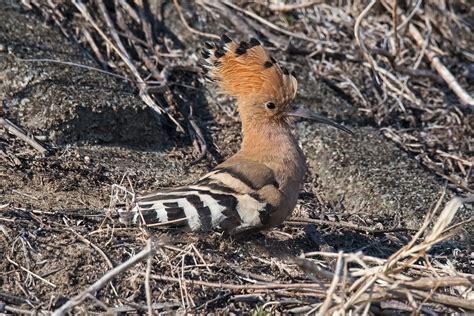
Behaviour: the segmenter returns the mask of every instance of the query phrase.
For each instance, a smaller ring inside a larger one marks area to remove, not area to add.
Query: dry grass
[[[454,198],[448,203],[433,224],[432,222],[440,203],[439,202],[435,210],[429,212],[422,227],[413,237],[410,242],[386,259],[377,258],[366,256],[362,253],[340,253],[315,252],[305,254],[296,260],[300,266],[320,276],[327,277],[329,273],[334,275],[325,300],[323,304],[315,306],[314,310],[323,315],[327,313],[341,315],[351,312],[358,314],[362,313],[367,314],[370,309],[376,313],[377,309],[373,305],[377,303],[385,302],[392,305],[394,309],[408,303],[407,309],[420,312],[426,309],[427,303],[436,303],[456,307],[460,307],[465,310],[474,310],[472,299],[474,295],[473,289],[474,279],[472,275],[458,272],[447,264],[441,265],[428,256],[428,251],[436,244],[451,237],[460,224],[449,226],[458,210],[462,206],[463,200],[459,198]],[[337,258],[336,268],[334,272],[325,271],[325,275],[321,274],[320,260],[308,259],[313,257],[326,257]],[[340,293],[335,293],[337,287]],[[432,224],[431,230],[427,228]]]
[[[452,223],[464,203],[473,203],[474,199],[468,200],[454,198],[440,211],[442,196],[438,204],[428,212],[424,223],[406,244],[386,259],[360,253],[320,251],[303,253],[299,256],[267,257],[257,251],[248,251],[256,246],[241,242],[235,243],[225,240],[218,234],[193,239],[170,233],[155,239],[146,227],[136,228],[115,227],[113,218],[104,218],[101,225],[96,225],[94,230],[84,234],[84,224],[68,225],[64,229],[96,251],[92,260],[109,262],[104,271],[77,276],[94,279],[56,309],[52,315],[63,315],[67,312],[105,312],[115,314],[140,311],[151,313],[177,311],[195,313],[218,311],[223,313],[248,311],[246,304],[255,305],[254,312],[316,313],[321,315],[370,314],[393,311],[410,311],[414,313],[465,312],[474,310],[474,275],[458,271],[449,259],[441,260],[430,251],[433,247],[453,237],[466,222]],[[57,292],[63,285],[49,281],[48,273],[43,273],[43,277],[27,268],[15,263],[20,268],[25,289],[31,289],[31,283],[38,282]],[[25,257],[32,256],[26,240],[17,239],[12,245],[12,253],[29,266],[29,261],[22,260],[15,244],[22,243]],[[51,232],[63,226],[59,221],[53,221],[53,217],[37,214],[44,221],[48,221]],[[25,309],[6,304],[6,311],[30,313]],[[47,315],[51,312],[45,307],[38,309],[39,313]],[[121,263],[114,263],[125,255],[126,260]],[[272,235],[268,234],[266,243],[271,241]]]

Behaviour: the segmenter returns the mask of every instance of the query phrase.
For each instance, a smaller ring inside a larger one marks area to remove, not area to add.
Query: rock
[[[136,95],[132,88],[124,81],[101,73],[63,64],[47,62],[24,61],[21,59],[50,59],[94,67],[98,67],[79,47],[73,45],[56,29],[49,28],[37,19],[20,12],[19,5],[12,1],[1,1],[3,10],[0,14],[0,46],[4,48],[0,50],[0,95],[7,117],[34,134],[39,135],[46,135],[48,140],[59,144],[80,142],[103,143],[118,143],[136,146],[162,145],[169,136],[161,121]]]
[[[311,172],[317,175],[325,199],[336,203],[343,197],[343,205],[350,213],[373,214],[393,219],[394,224],[403,223],[417,229],[426,214],[440,197],[445,187],[432,175],[423,169],[421,164],[384,137],[376,128],[365,125],[351,105],[340,98],[335,97],[335,93],[327,92],[333,90],[320,81],[305,81],[303,96],[295,101],[305,107],[327,114],[331,117],[339,117],[356,133],[355,138],[331,127],[305,123],[298,123],[297,130]],[[446,198],[452,196],[449,191]]]

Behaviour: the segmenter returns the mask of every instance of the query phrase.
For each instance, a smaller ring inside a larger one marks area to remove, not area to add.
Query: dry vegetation
[[[61,244],[79,240],[91,251],[84,259],[92,266],[68,280],[55,280],[44,270],[39,274],[29,269],[31,261],[48,259],[35,257],[26,237],[12,239],[5,257],[10,263],[12,284],[22,287],[23,298],[0,293],[0,301],[8,302],[0,310],[30,313],[33,308],[39,313],[62,315],[66,311],[107,311],[115,314],[138,311],[151,313],[181,311],[204,313],[212,311],[241,313],[251,311],[255,313],[279,312],[328,314],[402,312],[435,314],[439,312],[465,312],[474,310],[473,274],[469,257],[471,233],[465,230],[472,218],[462,222],[454,220],[463,203],[473,203],[472,199],[455,198],[445,206],[426,207],[427,217],[418,232],[377,229],[357,225],[313,220],[317,225],[336,231],[361,231],[375,238],[371,242],[386,242],[385,257],[371,256],[362,252],[346,253],[325,249],[323,241],[318,252],[297,249],[285,256],[261,257],[258,250],[238,241],[223,242],[220,235],[190,237],[187,242],[172,243],[166,235],[156,238],[146,227],[134,228],[117,227],[110,217],[119,196],[114,194],[109,216],[96,217],[85,214],[65,213],[67,220],[58,213],[38,214],[17,210],[14,214],[28,229],[35,230],[45,226],[62,237]],[[225,29],[237,29],[244,34],[262,39],[270,49],[283,51],[290,56],[304,56],[303,64],[289,66],[296,70],[311,69],[359,109],[362,116],[381,128],[385,136],[413,154],[428,169],[446,180],[450,189],[464,195],[474,193],[473,161],[474,143],[474,67],[474,23],[473,8],[465,1],[332,1],[300,1],[288,5],[282,1],[246,3],[241,2],[202,0],[193,2],[173,0],[170,7],[194,39],[218,38]],[[184,102],[186,89],[192,90],[197,80],[196,55],[177,40],[175,34],[160,23],[163,12],[146,1],[25,1],[24,5],[40,13],[62,30],[64,34],[87,48],[104,70],[130,82],[145,103],[160,115],[167,116],[179,132],[189,132],[197,149],[196,161],[203,158],[208,146],[193,116],[192,104]],[[464,236],[468,245],[465,259],[461,264],[433,250],[446,244],[455,235]],[[306,224],[290,220],[281,232],[269,232],[265,238],[259,237],[263,247],[292,248],[287,235],[296,234],[293,226]],[[74,289],[46,302],[47,292],[60,286],[54,282],[64,282],[74,285]],[[32,283],[45,288],[33,293],[26,290]],[[1,124],[15,132],[15,127],[3,120]],[[42,244],[55,241],[45,236],[41,236]],[[53,264],[47,268],[51,273],[57,268]],[[60,251],[51,245],[52,253]],[[62,255],[74,256],[73,252]]]

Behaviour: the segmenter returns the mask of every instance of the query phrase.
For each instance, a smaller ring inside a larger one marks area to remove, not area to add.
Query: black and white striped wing
[[[259,196],[257,187],[239,173],[231,172],[227,169],[217,169],[207,175],[194,185],[165,190],[138,198],[136,205],[131,213],[121,213],[121,222],[143,223],[150,227],[156,226],[171,225],[184,227],[194,231],[202,230],[207,231],[211,229],[218,228],[225,230],[230,234],[234,234],[250,228],[258,228],[266,225],[272,206]]]

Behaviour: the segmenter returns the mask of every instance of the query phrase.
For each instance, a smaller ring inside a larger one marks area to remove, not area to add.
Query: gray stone
[[[141,146],[161,145],[169,136],[161,121],[136,95],[135,91],[124,81],[101,73],[63,64],[47,62],[24,61],[21,59],[50,59],[95,67],[99,67],[79,47],[72,44],[57,30],[48,27],[33,16],[19,13],[20,9],[14,1],[3,1],[0,16],[0,45],[6,49],[0,49],[0,99],[8,118],[12,119],[35,135],[46,135],[48,140],[59,144],[76,142],[109,143],[118,143]]]

